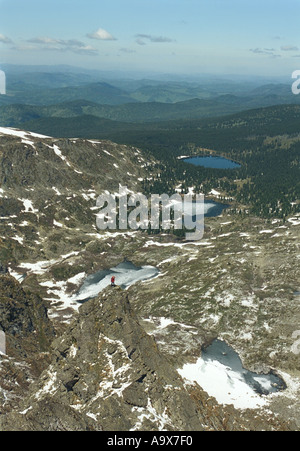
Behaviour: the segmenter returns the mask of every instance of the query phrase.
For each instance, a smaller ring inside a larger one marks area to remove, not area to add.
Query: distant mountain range
[[[132,102],[136,102],[126,92],[107,83],[92,83],[84,85],[50,88],[37,85],[20,82],[12,85],[10,90],[8,85],[7,96],[0,97],[0,104],[20,104],[49,105],[64,101],[69,101],[81,99],[102,104],[112,104],[110,105]]]
[[[175,103],[195,99],[209,99],[228,94],[237,96],[256,97],[274,96],[290,98],[289,103],[293,97],[291,90],[291,84],[287,81],[272,80],[265,78],[241,78],[210,75],[179,77],[161,75],[160,77],[138,78],[139,74],[133,73],[127,74],[91,71],[85,69],[69,68],[65,66],[51,67],[18,66],[2,65],[1,69],[5,71],[7,80],[7,96],[0,97],[0,105],[15,103],[38,105],[46,105],[82,99],[102,104],[108,104],[112,105],[139,102]]]
[[[31,90],[22,94],[22,102],[18,95],[12,96],[0,96],[0,125],[11,127],[24,127],[31,130],[37,130],[42,127],[46,120],[52,125],[50,130],[63,119],[77,118],[81,117],[86,122],[85,116],[92,116],[94,122],[98,118],[125,123],[143,123],[176,120],[192,120],[210,117],[222,116],[256,108],[272,106],[282,104],[300,104],[300,98],[289,92],[285,85],[278,85],[278,90],[276,94],[276,86],[267,86],[258,88],[247,96],[240,96],[228,94],[206,99],[200,99],[196,98],[175,103],[153,102],[139,102],[131,98],[129,94],[122,90],[106,83],[98,83],[77,87],[58,88],[53,90],[35,92],[33,99]],[[39,98],[40,105],[34,104],[35,97]],[[118,128],[119,124],[113,124]]]
[[[107,131],[131,130],[130,122],[136,124],[166,121],[193,120],[222,116],[256,108],[285,104],[299,104],[300,97],[292,94],[291,85],[283,83],[270,83],[266,80],[231,80],[220,77],[201,77],[197,80],[166,79],[162,76],[162,80],[147,78],[142,79],[126,78],[117,78],[117,74],[112,74],[65,67],[49,68],[4,66],[7,82],[7,95],[0,95],[0,126],[17,127],[38,131],[57,136],[66,136],[65,132],[74,129],[84,133],[85,128]]]

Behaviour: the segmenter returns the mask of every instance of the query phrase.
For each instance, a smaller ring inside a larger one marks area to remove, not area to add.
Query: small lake
[[[159,270],[157,268],[150,266],[137,267],[132,262],[124,261],[115,267],[107,270],[101,270],[87,277],[76,295],[76,302],[83,303],[95,297],[105,288],[110,285],[112,276],[115,276],[115,283],[123,289],[126,289],[138,281],[145,281],[154,278],[159,274]]]
[[[215,217],[220,216],[225,209],[229,208],[229,205],[209,200],[205,200],[205,217]]]
[[[207,347],[202,350],[202,355],[195,364],[186,364],[182,369],[178,370],[179,374],[190,381],[197,381],[202,388],[210,395],[215,397],[218,402],[222,404],[232,404],[237,408],[256,408],[265,404],[267,395],[286,389],[286,384],[280,377],[271,372],[268,374],[258,374],[245,369],[239,356],[226,342],[216,339]]]
[[[195,156],[197,157],[192,157],[184,158],[183,161],[190,164],[197,166],[200,166],[208,168],[221,169],[237,169],[241,167],[241,165],[231,160],[224,157],[216,156]]]

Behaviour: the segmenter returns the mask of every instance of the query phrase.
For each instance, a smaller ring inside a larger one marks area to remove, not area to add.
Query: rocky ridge
[[[99,297],[84,304],[80,309],[79,314],[64,334],[52,342],[52,360],[49,366],[31,386],[28,393],[15,411],[0,418],[1,431],[112,431],[167,430],[171,431],[232,430],[244,430],[257,427],[262,418],[257,418],[255,422],[245,415],[241,420],[239,413],[232,408],[221,408],[196,385],[187,387],[167,358],[161,354],[153,337],[149,336],[140,325],[126,294],[122,290],[108,288]],[[264,418],[266,429],[277,427],[276,421]]]
[[[204,239],[193,244],[166,234],[150,236],[141,232],[98,233],[95,224],[95,198],[105,190],[117,193],[120,181],[132,190],[139,189],[140,179],[150,177],[156,162],[149,163],[139,150],[106,142],[94,142],[82,140],[55,140],[51,138],[34,136],[28,132],[2,130],[0,145],[1,188],[0,194],[1,236],[0,246],[2,281],[0,328],[3,323],[8,336],[8,356],[0,356],[1,394],[3,400],[1,428],[12,431],[17,425],[25,430],[73,430],[105,430],[109,427],[157,429],[177,429],[188,423],[186,405],[194,413],[192,423],[196,429],[233,430],[264,429],[279,430],[300,428],[299,411],[299,356],[292,351],[299,322],[299,298],[293,294],[299,290],[299,217],[289,218],[285,223],[244,216],[229,216],[207,219]],[[231,406],[221,406],[197,385],[188,385],[178,377],[177,369],[187,362],[194,362],[201,354],[202,346],[217,337],[226,340],[240,355],[246,368],[263,373],[273,370],[280,373],[289,386],[287,390],[271,398],[265,409],[238,411]],[[159,277],[144,283],[139,282],[125,292],[107,291],[78,310],[78,305],[66,305],[66,294],[75,292],[88,274],[115,266],[127,258],[137,265],[154,265],[160,270]],[[128,336],[136,336],[137,357],[134,363],[127,353]],[[180,391],[182,424],[170,407]],[[101,406],[101,395],[109,408],[115,422],[109,425]],[[11,306],[19,332],[14,334],[6,319]],[[89,337],[90,349],[85,343],[81,330]],[[150,362],[142,354],[147,343]],[[115,317],[124,319],[120,322],[113,320],[109,329],[106,323]],[[46,331],[47,340],[34,340]],[[159,405],[157,393],[163,394],[163,403]],[[164,373],[172,374],[173,380],[165,379]],[[58,338],[50,348],[55,333]],[[130,298],[131,309],[125,294]]]
[[[136,192],[141,189],[141,182],[144,178],[151,177],[155,171],[156,161],[144,157],[139,149],[119,145],[106,141],[55,139],[28,132],[0,127],[0,214],[1,218],[0,243],[0,262],[12,265],[19,261],[39,259],[51,260],[59,255],[68,254],[68,251],[80,243],[86,234],[96,232],[97,197],[105,192],[119,194],[120,185]]]
[[[6,355],[1,356],[0,375],[0,395],[1,405],[0,409],[1,413],[8,411],[15,406],[24,395],[30,385],[48,365],[51,359],[50,354],[50,347],[51,343],[55,337],[55,330],[48,316],[47,308],[46,304],[39,295],[24,290],[21,286],[14,278],[7,274],[0,276],[0,328],[5,334],[5,347]]]
[[[201,424],[197,416],[196,405],[188,395],[178,375],[159,352],[154,340],[140,327],[127,299],[123,293],[112,293],[107,291],[98,298],[82,306],[78,317],[62,337],[53,342],[53,360],[32,391],[32,395],[21,405],[22,412],[18,416],[18,428],[29,430],[53,430],[57,429],[76,430],[80,429],[93,430],[138,430],[142,428],[153,429],[160,428],[191,430],[201,429]],[[12,421],[16,422],[16,414],[12,414]],[[9,427],[9,415],[6,423]]]

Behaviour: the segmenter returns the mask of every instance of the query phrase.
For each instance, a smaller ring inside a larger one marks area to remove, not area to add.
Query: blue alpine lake
[[[218,156],[198,156],[194,157],[188,157],[183,159],[184,162],[197,166],[202,166],[202,167],[218,169],[236,169],[241,167],[241,165],[231,160],[224,157]]]

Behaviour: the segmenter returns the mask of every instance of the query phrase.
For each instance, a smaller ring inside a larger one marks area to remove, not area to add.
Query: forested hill
[[[172,103],[152,101],[146,102],[139,102],[131,98],[123,91],[103,83],[99,83],[83,88],[66,88],[57,90],[48,98],[44,92],[40,92],[40,97],[36,98],[36,93],[32,96],[24,93],[24,98],[20,97],[0,96],[0,118],[2,126],[23,128],[27,126],[26,122],[30,120],[37,121],[31,125],[38,126],[38,121],[47,118],[72,118],[83,115],[89,115],[110,120],[131,123],[143,123],[174,120],[196,120],[221,116],[237,113],[256,108],[264,108],[276,105],[299,105],[300,98],[292,95],[281,96],[276,94],[268,95],[251,95],[239,96],[231,94],[222,95],[209,98],[195,98]]]
[[[283,218],[292,213],[300,211],[300,106],[287,105],[260,109],[245,112],[223,118],[209,120],[177,122],[163,125],[161,130],[140,132],[114,135],[113,139],[133,143],[145,149],[151,149],[157,158],[169,161],[169,172],[172,172],[170,160],[180,155],[203,154],[209,149],[216,154],[226,156],[241,164],[241,168],[231,171],[222,171],[191,166],[187,169],[186,164],[179,161],[174,162],[175,179],[181,178],[187,187],[197,183],[199,190],[202,186],[206,192],[216,187],[236,199],[253,213],[266,217],[276,216]]]
[[[242,212],[248,211],[261,216],[286,218],[290,214],[299,213],[300,185],[300,105],[279,105],[247,111],[224,117],[193,120],[161,121],[149,123],[128,123],[101,118],[91,114],[81,114],[90,110],[78,109],[75,117],[46,117],[35,119],[29,117],[25,129],[55,137],[75,137],[95,139],[108,139],[118,143],[136,146],[150,153],[163,162],[167,162],[159,180],[153,180],[145,185],[143,189],[155,192],[174,192],[174,187],[181,183],[183,191],[192,185],[208,194],[213,189],[218,189],[227,196],[233,197],[239,204],[238,209]],[[178,160],[177,156],[203,154],[203,149],[208,149],[212,152],[226,156],[241,164],[241,168],[233,171],[223,171],[190,166]]]
[[[149,150],[159,159],[168,162],[167,168],[159,182],[161,191],[164,192],[180,180],[184,189],[195,185],[207,193],[216,188],[234,198],[242,205],[241,212],[248,211],[261,216],[285,218],[289,215],[300,211],[300,107],[293,105],[279,105],[279,106],[257,109],[219,118],[188,121],[176,121],[154,124],[146,129],[108,133],[109,138],[115,141],[136,145],[145,150]],[[224,171],[191,166],[177,160],[178,155],[199,155],[208,152],[202,149],[209,149],[214,153],[228,157],[241,164],[241,168],[231,171]],[[148,187],[152,191],[157,193],[158,185]]]

